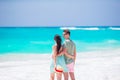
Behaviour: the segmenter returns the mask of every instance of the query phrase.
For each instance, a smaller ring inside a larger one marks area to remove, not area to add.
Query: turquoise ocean
[[[95,27],[90,26],[86,26],[82,27],[83,26],[69,27],[62,27],[58,26],[56,27],[0,27],[0,55],[5,54],[40,54],[50,54],[52,51],[52,46],[54,43],[54,39],[53,39],[55,34],[57,34],[61,35],[62,41],[63,43],[64,41],[64,39],[62,33],[64,28],[65,29],[69,29],[71,32],[71,40],[73,40],[76,45],[76,48],[78,53],[92,51],[104,50],[108,50],[120,48],[120,26],[98,26],[100,27],[94,26]]]

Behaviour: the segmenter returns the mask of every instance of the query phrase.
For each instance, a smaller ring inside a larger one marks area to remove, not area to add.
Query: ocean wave
[[[60,27],[61,30],[67,29],[72,30],[77,30],[79,28],[73,27]]]
[[[120,30],[120,28],[115,28],[111,27],[108,29],[115,30]]]
[[[120,30],[120,27],[60,27],[61,30],[67,29],[72,30],[108,30],[106,29],[115,30]]]
[[[85,28],[73,27],[63,27],[59,28],[62,30],[66,29],[73,30],[100,30],[100,29],[96,27],[97,28]]]
[[[119,45],[120,41],[120,40],[110,39],[108,40],[104,40],[97,42],[93,42],[95,43],[92,42],[88,42],[79,40],[75,40],[73,41],[77,44],[105,44],[118,43]]]
[[[30,41],[30,43],[35,44],[52,44],[52,42],[50,41]]]
[[[78,52],[83,51],[87,52],[85,51],[91,51],[104,50],[112,50],[120,47],[120,40],[110,39],[108,40],[102,40],[98,42],[91,42],[78,40],[74,40],[75,44],[77,45],[75,46],[79,46],[77,48]]]
[[[107,43],[119,43],[120,41],[116,40],[107,40]]]
[[[98,28],[80,28],[78,29],[85,30],[101,30]]]

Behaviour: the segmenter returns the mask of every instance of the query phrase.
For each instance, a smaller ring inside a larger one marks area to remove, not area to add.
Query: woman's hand
[[[75,60],[75,57],[74,56],[70,57],[74,60]]]
[[[75,60],[75,57],[74,56],[69,54],[65,51],[64,54],[68,57],[74,60]]]
[[[54,64],[54,68],[55,67],[58,65]]]
[[[58,65],[54,64],[54,71],[55,69],[57,66]]]
[[[54,57],[52,53],[52,55],[52,60]]]

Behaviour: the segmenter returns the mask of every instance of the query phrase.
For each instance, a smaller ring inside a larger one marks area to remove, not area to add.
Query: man
[[[70,31],[69,30],[65,30],[63,31],[63,35],[65,39],[64,45],[63,43],[65,50],[66,48],[67,53],[73,56],[74,56],[74,61],[73,59],[66,56],[67,55],[64,56],[65,60],[68,70],[68,72],[64,72],[63,75],[64,73],[64,79],[67,80],[68,80],[68,73],[70,76],[71,80],[75,80],[74,70],[74,66],[76,57],[76,48],[74,43],[71,39],[70,41]]]

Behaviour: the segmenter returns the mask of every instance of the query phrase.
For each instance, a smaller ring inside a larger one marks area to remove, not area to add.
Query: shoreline
[[[12,61],[17,60],[40,60],[44,58],[44,60],[51,59],[51,57],[52,53],[42,53],[44,54],[38,53],[8,53],[4,54],[1,54],[0,57],[0,62],[5,61],[3,60],[7,61],[11,60],[9,61],[14,60]],[[115,57],[120,56],[120,48],[116,48],[118,49],[108,50],[102,50],[104,51],[100,50],[96,51],[91,51],[81,52],[77,53],[77,56],[75,57],[84,58],[102,58],[111,57]]]

